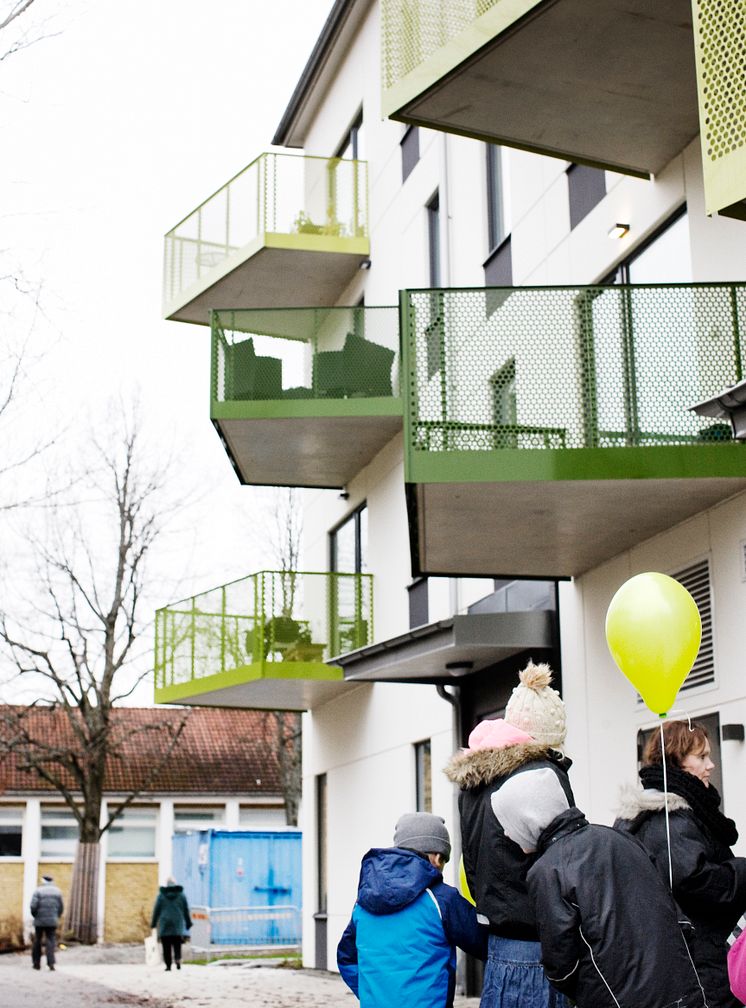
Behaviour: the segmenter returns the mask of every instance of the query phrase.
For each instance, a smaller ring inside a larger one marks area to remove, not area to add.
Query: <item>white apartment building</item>
[[[694,415],[687,407],[744,378],[746,321],[746,228],[732,192],[709,217],[698,132],[693,28],[664,51],[683,111],[669,130],[671,97],[649,73],[667,16],[607,71],[616,83],[638,67],[629,115],[588,98],[580,56],[557,97],[548,39],[578,20],[583,3],[548,5],[569,23],[543,26],[544,13],[514,23],[500,0],[479,15],[430,0],[337,0],[272,141],[275,146],[166,237],[166,317],[212,325],[212,419],[242,483],[304,486],[305,574],[257,574],[159,614],[157,701],[303,710],[304,961],[334,970],[336,946],[354,903],[360,858],[369,847],[389,845],[400,813],[423,808],[444,815],[458,851],[457,795],[440,770],[480,719],[500,714],[527,659],[550,661],[567,706],[573,787],[579,804],[594,821],[611,822],[621,784],[635,780],[641,734],[657,724],[607,653],[603,620],[614,591],[633,574],[653,569],[679,577],[694,595],[703,617],[703,648],[676,704],[676,715],[702,718],[711,730],[727,812],[745,827],[746,699],[739,629],[746,602],[746,447],[732,440],[727,425]],[[533,54],[534,95],[530,94],[520,45]],[[626,24],[610,25],[605,10],[597,15],[624,45]],[[522,98],[511,105],[510,73]]]

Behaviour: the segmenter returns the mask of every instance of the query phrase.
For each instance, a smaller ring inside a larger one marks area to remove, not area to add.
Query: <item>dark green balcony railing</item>
[[[398,310],[394,307],[360,307],[255,309],[212,312],[212,403],[273,400],[309,400],[391,398],[399,395],[399,327]]]
[[[405,398],[405,433],[410,461],[426,454],[504,450],[545,453],[587,449],[703,444],[731,440],[728,425],[706,423],[688,408],[745,376],[746,285],[735,284],[691,284],[422,290],[403,292],[402,310]]]
[[[220,688],[220,675],[245,669],[249,680],[292,674],[314,678],[334,672],[323,664],[330,658],[371,643],[373,617],[372,576],[364,574],[262,571],[156,611],[155,661],[155,700],[173,700],[173,688],[194,683],[198,694],[200,680],[212,679],[213,688]]]
[[[347,251],[351,239],[366,239],[368,234],[367,163],[359,161],[273,153],[261,155],[200,205],[165,236],[164,281],[164,304],[169,305],[194,284],[206,281],[225,268],[236,254],[267,235],[293,236],[296,243],[313,245],[314,236],[323,238],[326,250]]]

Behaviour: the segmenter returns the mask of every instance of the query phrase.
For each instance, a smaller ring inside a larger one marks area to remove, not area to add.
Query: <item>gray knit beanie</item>
[[[435,853],[442,854],[447,862],[450,858],[451,850],[450,837],[443,818],[430,813],[418,812],[403,814],[396,823],[394,838],[394,846],[416,851],[424,854]]]

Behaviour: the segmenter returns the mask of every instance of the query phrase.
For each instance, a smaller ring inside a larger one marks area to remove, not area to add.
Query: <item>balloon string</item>
[[[672,871],[671,840],[670,837],[667,774],[665,747],[665,739],[663,729],[663,720],[660,724],[661,746],[663,773],[664,799],[665,819],[667,845],[670,889],[673,890]]]

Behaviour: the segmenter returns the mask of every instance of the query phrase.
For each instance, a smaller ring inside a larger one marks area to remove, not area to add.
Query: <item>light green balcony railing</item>
[[[262,571],[156,611],[155,662],[155,701],[170,702],[208,690],[217,691],[228,681],[232,685],[292,677],[341,681],[342,671],[323,664],[330,658],[371,643],[373,630],[372,575],[362,574]],[[284,706],[278,696],[277,708]]]
[[[391,398],[399,395],[399,321],[397,307],[359,307],[258,309],[212,312],[212,403],[272,400],[309,400]]]
[[[384,91],[390,89],[459,36],[491,8],[499,4],[502,0],[381,0],[382,79]]]
[[[338,241],[341,250],[345,251],[345,240],[366,238],[368,233],[367,163],[359,161],[273,153],[261,155],[200,205],[165,236],[164,285],[164,304],[169,305],[194,284],[205,282],[239,251],[264,235],[286,235],[317,236]]]
[[[707,423],[687,408],[745,376],[746,286],[735,284],[662,285],[424,290],[404,292],[402,310],[405,398],[405,433],[408,481],[417,482],[430,460],[471,456],[473,476],[460,478],[495,479],[480,473],[477,453],[498,454],[503,462],[499,479],[517,479],[518,456],[537,458],[546,478],[557,478],[561,454],[564,478],[588,478],[589,452],[578,452],[576,472],[571,461],[575,449],[653,448],[680,445],[711,445],[731,441],[728,425]],[[613,468],[614,454],[603,451],[594,455]],[[723,459],[739,446],[731,444]]]

